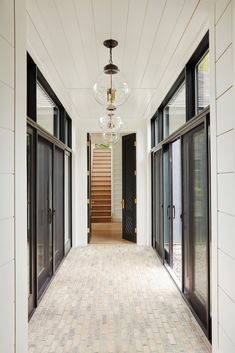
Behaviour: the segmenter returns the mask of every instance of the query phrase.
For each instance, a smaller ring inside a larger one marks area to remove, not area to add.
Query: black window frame
[[[198,64],[209,51],[209,31],[208,31],[203,38],[186,65],[185,69],[186,73],[186,113],[187,121],[191,119],[198,114],[196,110],[197,109],[196,104],[197,89],[196,80],[195,69]]]
[[[164,140],[163,127],[163,109],[174,95],[183,83],[185,80],[186,101],[185,99],[186,107],[186,123],[198,114],[196,110],[196,103],[197,89],[195,73],[195,69],[198,64],[209,51],[209,31],[207,31],[196,49],[189,60],[186,64],[174,83],[169,91],[156,111],[151,119],[151,147],[152,149],[157,146],[160,142]],[[159,122],[158,137],[158,143],[156,143],[156,133],[155,124],[157,118]]]
[[[48,82],[40,70],[35,63],[31,56],[27,52],[27,114],[28,118],[32,119],[37,124],[37,85],[38,83],[59,109],[59,119],[56,118],[54,122],[54,134],[52,135],[48,130],[47,132],[65,144],[67,146],[70,148],[72,147],[72,121],[69,115],[66,111],[61,102]],[[67,129],[65,128],[67,124]]]
[[[164,99],[159,108],[159,114],[161,117],[161,135],[161,140],[165,139],[164,138],[164,110],[167,105],[177,92],[184,83],[186,84],[185,69],[183,69],[180,74],[177,78],[173,85]],[[185,115],[185,123],[187,120],[187,115]],[[168,137],[167,135],[166,138]]]
[[[164,133],[163,128],[164,128],[163,119],[163,111],[165,107],[178,90],[185,81],[185,69],[183,69],[171,88],[158,108],[151,120],[151,147],[154,148],[159,143],[163,140]],[[157,119],[158,121],[158,143],[156,143],[156,133],[155,124]],[[186,116],[186,122],[187,120],[187,114]]]

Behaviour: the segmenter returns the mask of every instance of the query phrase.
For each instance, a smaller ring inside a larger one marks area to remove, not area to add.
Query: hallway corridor
[[[91,245],[82,248],[72,249],[63,263],[29,323],[29,353],[163,353],[207,353],[211,351],[208,342],[172,281],[153,250],[149,248],[122,244],[124,245]]]

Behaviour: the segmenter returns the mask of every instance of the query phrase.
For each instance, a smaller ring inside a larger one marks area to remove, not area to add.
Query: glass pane
[[[46,277],[51,274],[52,256],[52,248],[53,250],[52,241],[52,189],[53,185],[52,180],[52,149],[51,145],[47,144],[44,140],[39,138],[37,146],[37,161],[38,165],[37,172],[37,194],[38,212],[37,223],[38,221],[37,230],[37,272],[38,276],[43,275],[42,283]]]
[[[65,194],[64,198],[65,206],[64,208],[65,212],[65,240],[64,238],[65,244],[65,252],[67,253],[71,246],[71,241],[72,237],[71,230],[72,230],[71,225],[71,197],[71,156],[65,154],[65,175],[64,179],[65,185]]]
[[[65,240],[64,238],[65,244],[66,244],[69,239],[69,216],[68,212],[69,204],[69,169],[68,171],[69,165],[69,156],[65,154]]]
[[[44,146],[40,139],[37,147],[38,151],[38,209],[38,221],[37,244],[37,273],[39,276],[42,270],[46,267],[45,256],[45,238],[47,234],[45,228],[47,224],[47,202],[46,197],[47,193],[44,172],[45,174],[44,167]]]
[[[32,158],[32,152],[31,154],[32,148],[32,139],[31,135],[27,132],[27,254],[28,274],[28,294],[29,296],[32,292],[32,288],[31,267],[31,258],[32,238],[31,217],[31,200],[32,194],[31,196],[32,174],[31,172],[32,168],[32,164],[31,166]]]
[[[185,91],[185,82],[184,82],[177,91],[165,107],[164,106],[163,113],[163,126],[164,138],[168,137],[169,135],[175,131],[185,123],[186,119],[186,112]]]
[[[154,125],[155,131],[155,146],[160,142],[159,139],[159,119],[157,118],[156,117]]]
[[[208,232],[207,227],[207,186],[206,163],[206,150],[207,152],[204,130],[201,130],[193,134],[193,154],[192,159],[193,193],[193,235],[194,247],[193,251],[194,255],[193,265],[194,269],[194,283],[193,288],[194,292],[200,301],[205,304],[207,303],[207,270],[208,266],[207,243]]]
[[[160,195],[161,190],[161,186],[160,182],[161,182],[160,178],[161,168],[160,164],[161,160],[161,152],[159,151],[154,154],[154,173],[155,181],[154,179],[155,205],[155,223],[156,221],[155,228],[156,244],[158,252],[160,253],[161,249],[160,250],[161,244],[160,234],[161,230],[161,193]]]
[[[197,95],[196,109],[196,113],[198,113],[210,104],[210,77],[209,56],[209,51],[198,64],[196,67],[196,76],[197,92],[196,97]]]
[[[172,227],[173,231],[173,244],[172,248],[173,250],[172,261],[173,269],[177,277],[181,282],[182,278],[182,219],[181,221],[182,205],[181,174],[181,140],[179,139],[172,144],[172,213],[173,223]]]
[[[37,123],[53,135],[54,135],[59,138],[59,109],[38,82],[37,84]]]
[[[53,206],[55,210],[54,224],[55,244],[55,267],[57,268],[63,257],[64,253],[64,151],[56,147],[54,151],[54,204]]]
[[[163,153],[163,188],[164,208],[164,222],[163,226],[164,230],[164,247],[167,251],[169,254],[169,239],[170,241],[169,234],[170,230],[169,223],[170,202],[170,195],[169,190],[170,186],[169,173],[169,152],[168,150]]]
[[[69,131],[68,127],[69,123],[68,124],[68,120],[66,117],[65,122],[65,127],[64,142],[67,146],[68,144],[68,139],[69,141],[68,136],[68,129]]]

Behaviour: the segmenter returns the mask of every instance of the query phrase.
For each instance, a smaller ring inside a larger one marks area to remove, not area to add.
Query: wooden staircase
[[[92,201],[91,214],[91,219],[92,223],[106,223],[112,221],[111,198],[111,148],[105,148],[104,149],[98,148],[94,148],[93,151],[92,167],[91,182],[91,197]]]

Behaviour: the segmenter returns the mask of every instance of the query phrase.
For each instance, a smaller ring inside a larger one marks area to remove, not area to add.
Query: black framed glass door
[[[161,258],[163,254],[163,250],[162,227],[162,221],[161,223],[162,215],[162,150],[157,150],[152,156],[152,161],[153,173],[152,178],[153,205],[152,214],[153,218],[152,222],[153,230],[153,235],[152,244],[157,251]]]
[[[64,251],[66,255],[70,249],[72,245],[72,188],[71,163],[72,165],[71,159],[71,155],[69,152],[65,151],[64,160]]]
[[[87,239],[88,243],[90,242],[91,238],[92,231],[91,212],[91,201],[92,203],[91,196],[91,144],[90,135],[91,134],[87,133]]]
[[[210,329],[210,311],[209,307],[210,301],[210,293],[209,256],[210,252],[209,227],[209,195],[208,142],[207,126],[205,122],[184,136],[183,144],[184,168],[183,176],[184,184],[184,227],[185,249],[185,282],[184,291],[188,299],[208,334]]]
[[[53,213],[53,176],[52,172],[53,168],[53,148],[52,144],[42,137],[38,135],[37,148],[37,268],[38,290],[38,298],[41,295],[48,281],[53,273],[53,246],[52,235]]]
[[[137,239],[136,238],[136,133],[122,136],[122,198],[123,202],[122,209],[122,226],[122,238],[135,243]]]
[[[171,144],[171,200],[172,198],[171,207],[171,220],[172,218],[171,227],[172,234],[171,239],[171,247],[170,245],[171,253],[170,255],[171,259],[171,266],[177,279],[180,283],[181,287],[182,277],[182,194],[181,159],[181,139],[178,139]]]
[[[55,247],[54,252],[55,260],[55,270],[57,269],[64,256],[64,191],[63,193],[64,185],[64,151],[59,148],[60,147],[55,146],[54,151],[54,168],[53,172],[54,176],[54,193],[53,191],[54,199],[53,207],[54,225],[53,230]]]
[[[165,147],[163,153],[163,223],[164,249],[165,261],[173,271],[175,279],[181,288],[182,276],[182,201],[181,197],[182,193],[181,164],[181,140],[177,139]]]
[[[28,275],[28,316],[30,317],[36,305],[35,300],[35,239],[35,223],[34,194],[34,181],[35,159],[35,144],[34,138],[35,138],[33,129],[28,128],[27,131],[27,253]]]
[[[170,239],[171,235],[171,193],[170,172],[170,153],[168,145],[163,151],[163,228],[164,250],[164,254],[165,259],[170,266],[171,260],[170,255],[171,251],[170,249],[171,243]]]

